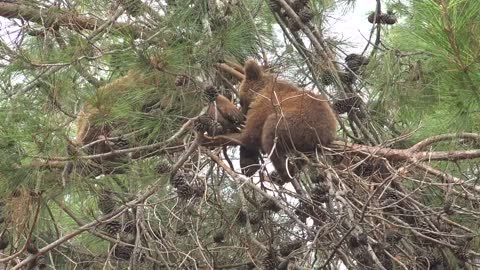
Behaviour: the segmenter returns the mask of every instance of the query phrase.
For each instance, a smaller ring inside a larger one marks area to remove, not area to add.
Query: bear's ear
[[[259,66],[255,60],[247,60],[247,63],[246,61],[244,69],[245,71],[245,79],[248,80],[259,80],[262,78],[263,72],[261,67]]]

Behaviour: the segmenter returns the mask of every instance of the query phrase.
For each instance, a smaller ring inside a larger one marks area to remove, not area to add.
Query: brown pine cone
[[[360,107],[362,101],[361,101],[360,97],[356,96],[353,96],[343,99],[336,100],[333,104],[333,110],[339,114],[347,113],[355,109]],[[358,168],[362,166],[357,167]]]
[[[296,32],[300,30],[301,28],[300,24],[296,23],[298,22],[291,18],[288,18],[287,21],[287,26],[290,30],[292,32]]]
[[[302,245],[304,241],[299,239],[283,244],[280,248],[280,254],[285,257],[289,255],[294,251],[302,247]]]
[[[213,237],[214,242],[217,243],[224,243],[225,239],[225,235],[223,231],[218,231],[220,232],[215,233]]]
[[[129,260],[133,252],[133,249],[135,249],[131,246],[126,246],[118,244],[117,244],[112,253],[113,257],[119,260]]]
[[[276,270],[279,263],[279,261],[276,255],[274,250],[269,250],[271,251],[268,251],[264,258],[262,262],[263,269],[268,270]]]
[[[116,203],[113,191],[109,189],[102,189],[102,190],[98,196],[99,196],[98,201],[98,207],[104,215],[108,214],[113,211],[116,207],[117,203]]]
[[[9,243],[9,241],[7,237],[5,236],[7,235],[2,235],[0,238],[0,250],[3,250],[8,247]]]
[[[180,87],[186,85],[189,81],[189,77],[185,75],[178,75],[175,80],[175,86]]]
[[[281,11],[281,6],[277,1],[273,0],[269,0],[268,2],[268,6],[270,7],[272,11],[277,12],[277,13]]]
[[[305,24],[311,21],[314,16],[313,12],[308,8],[306,8],[302,10],[298,13],[298,15],[303,23],[305,23]]]
[[[165,174],[171,172],[172,168],[171,164],[166,160],[160,160],[155,167],[155,171],[159,174]]]
[[[268,211],[270,211],[277,212],[281,210],[281,208],[274,200],[267,198],[263,198],[260,204],[261,209]]]
[[[345,58],[345,62],[349,69],[354,72],[357,73],[363,65],[368,65],[369,61],[370,60],[366,57],[361,55],[355,54],[352,53],[352,54],[347,55]]]
[[[116,220],[112,220],[104,225],[104,230],[110,235],[115,235],[121,231],[122,226],[120,222]]]
[[[237,224],[241,226],[245,226],[247,221],[247,211],[241,208],[237,210],[239,211],[234,212],[236,213],[236,217],[235,220]]]

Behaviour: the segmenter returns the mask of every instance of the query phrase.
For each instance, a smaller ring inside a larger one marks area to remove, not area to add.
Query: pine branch
[[[0,16],[11,19],[20,19],[40,24],[46,27],[65,27],[69,29],[78,31],[89,30],[97,30],[102,25],[104,25],[105,21],[96,18],[74,14],[70,12],[53,7],[46,9],[32,7],[19,3],[10,3],[0,2]],[[149,31],[144,28],[125,23],[119,23],[115,22],[111,26],[114,30],[124,34],[133,34],[138,37],[143,36]]]
[[[92,229],[99,225],[120,215],[129,209],[137,205],[142,203],[164,186],[164,179],[160,179],[148,187],[142,192],[134,199],[117,208],[110,213],[106,215],[100,217],[95,220],[88,223],[68,233],[44,247],[38,250],[38,253],[32,255],[21,261],[12,268],[12,270],[18,270],[37,258],[39,256],[44,254],[69,240],[74,238],[80,234],[87,231]]]

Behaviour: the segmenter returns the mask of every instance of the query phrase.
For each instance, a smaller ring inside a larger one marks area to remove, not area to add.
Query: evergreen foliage
[[[350,52],[342,40],[326,31],[330,16],[355,9],[360,0],[227,0],[223,1],[205,0],[86,0],[52,1],[0,1],[0,197],[0,269],[158,269],[338,269],[341,265],[351,269],[475,269],[479,264],[480,249],[478,203],[480,198],[478,158],[480,154],[480,1],[454,0],[379,1],[370,3],[374,15],[377,8],[383,19],[372,22],[372,34],[364,51]],[[338,114],[340,140],[307,160],[308,166],[290,184],[277,184],[266,154],[261,172],[250,179],[240,174],[237,148],[215,145],[199,146],[201,136],[194,130],[195,120],[205,112],[204,89],[212,85],[237,106],[242,63],[254,57],[268,70],[305,88],[328,96]]]

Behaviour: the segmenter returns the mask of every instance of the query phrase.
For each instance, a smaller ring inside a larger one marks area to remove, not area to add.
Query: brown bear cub
[[[292,84],[278,79],[274,76],[264,73],[261,67],[254,60],[248,60],[245,65],[245,77],[240,86],[240,100],[242,107],[247,113],[246,125],[240,137],[244,149],[241,155],[241,163],[242,169],[248,176],[253,175],[258,168],[258,154],[259,150],[268,155],[279,175],[283,181],[288,182],[294,173],[292,166],[286,166],[287,154],[297,151],[304,153],[314,152],[318,145],[328,145],[334,140],[336,129],[336,117],[326,97],[321,95],[305,91]]]

